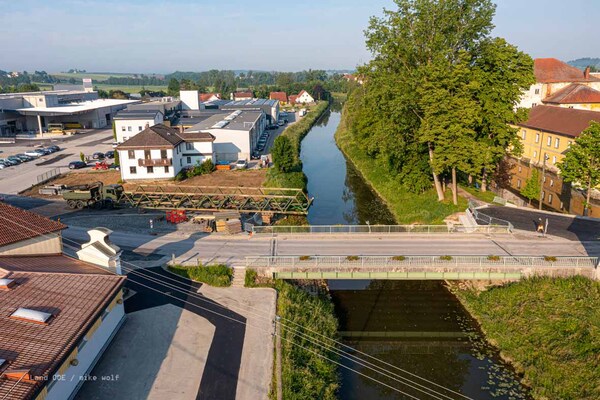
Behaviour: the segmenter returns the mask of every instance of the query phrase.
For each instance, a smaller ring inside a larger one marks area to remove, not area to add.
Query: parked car
[[[115,170],[119,171],[120,169],[120,168],[119,164],[113,163],[110,166],[109,164],[109,169],[111,170]]]
[[[236,170],[237,169],[245,169],[248,167],[248,163],[247,160],[243,159],[238,159],[235,165]]]
[[[106,158],[113,159],[115,155],[115,152],[111,150],[112,151],[108,151],[104,154]]]
[[[0,159],[0,163],[1,162],[7,166],[7,167],[16,165],[19,163],[15,161],[13,161],[7,158],[2,158],[4,159]]]
[[[41,153],[43,155],[47,155],[51,153],[51,151],[50,150],[46,148],[41,147],[37,149],[34,150],[37,152]]]
[[[69,163],[68,168],[71,169],[77,169],[84,168],[88,165],[84,162],[82,161],[73,161]]]
[[[288,115],[288,113],[284,111],[282,113],[281,111],[279,115],[282,117],[287,117]]]
[[[48,147],[41,149],[48,152],[47,154],[51,154],[57,151],[54,148],[49,146],[50,147]]]
[[[58,146],[56,145],[52,145],[47,147],[50,149],[53,149],[54,152],[60,151],[62,149]]]
[[[20,154],[16,154],[15,157],[18,157],[21,161],[25,162],[33,160],[34,158],[30,156],[28,156],[22,153],[18,153]]]
[[[24,153],[24,154],[31,157],[36,158],[38,158],[42,156],[43,154],[43,152],[41,153],[36,150],[29,150]]]
[[[278,129],[279,125],[278,127],[278,124],[272,124],[268,126],[267,129],[272,130]]]
[[[0,170],[3,169],[7,168],[8,166],[2,162],[0,162]]]
[[[23,162],[20,158],[14,155],[7,157],[8,160],[14,163],[13,165],[15,165],[19,164]]]
[[[103,159],[105,158],[105,154],[101,152],[94,152],[92,158],[95,159]]]
[[[279,120],[277,124],[279,127],[283,126],[284,124],[285,123],[281,120]]]
[[[119,142],[113,142],[112,144],[112,148],[116,148],[119,144]]]

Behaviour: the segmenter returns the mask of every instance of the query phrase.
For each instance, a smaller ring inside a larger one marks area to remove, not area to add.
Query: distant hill
[[[588,57],[584,58],[580,58],[575,60],[569,61],[567,63],[583,70],[584,69],[588,66],[593,66],[600,69],[600,58],[593,58]]]

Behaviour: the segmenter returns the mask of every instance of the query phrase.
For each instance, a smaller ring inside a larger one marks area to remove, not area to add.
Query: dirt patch
[[[249,170],[214,171],[212,174],[198,176],[179,182],[167,180],[162,181],[158,180],[143,180],[125,183],[124,186],[126,190],[134,190],[138,185],[149,184],[153,185],[186,186],[207,186],[230,187],[261,187],[266,177],[267,169],[253,169]],[[121,177],[119,171],[88,171],[86,172],[74,172],[62,175],[51,181],[41,185],[37,185],[22,193],[24,196],[39,197],[53,197],[39,194],[39,189],[44,186],[50,184],[71,186],[89,184],[100,181],[106,185],[119,183]]]

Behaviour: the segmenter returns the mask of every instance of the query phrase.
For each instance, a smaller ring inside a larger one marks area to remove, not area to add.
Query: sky
[[[371,56],[365,47],[364,32],[371,16],[381,16],[383,8],[395,9],[393,0],[308,0],[298,1],[266,0],[109,0],[97,1],[75,0],[0,0],[0,69],[57,72],[75,68],[96,72],[168,73],[175,71],[201,71],[211,69],[243,69],[287,71],[298,71],[306,69],[352,69],[367,62]],[[555,57],[566,61],[582,57],[600,57],[600,42],[596,38],[600,0],[497,0],[494,35],[503,37],[534,57]]]

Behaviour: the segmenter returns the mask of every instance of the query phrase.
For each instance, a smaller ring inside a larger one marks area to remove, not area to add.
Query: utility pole
[[[544,195],[544,191],[545,171],[546,162],[549,158],[549,157],[546,152],[545,154],[544,152],[542,170],[542,174],[540,186],[539,206],[539,210],[542,210],[542,202]]]

